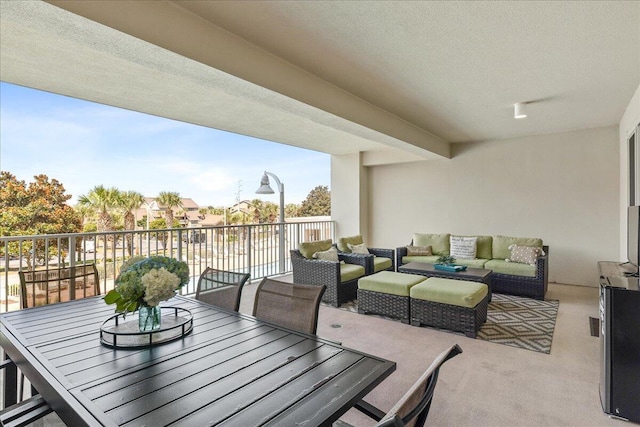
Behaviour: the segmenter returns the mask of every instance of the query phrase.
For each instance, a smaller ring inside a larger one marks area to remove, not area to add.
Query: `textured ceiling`
[[[467,142],[533,135],[617,124],[640,81],[640,2],[516,2],[256,1],[72,2],[61,0],[20,2],[0,0],[0,79],[8,82],[334,154],[389,150],[389,158],[404,160],[449,155],[448,142]],[[514,102],[528,102],[529,118],[513,120]]]

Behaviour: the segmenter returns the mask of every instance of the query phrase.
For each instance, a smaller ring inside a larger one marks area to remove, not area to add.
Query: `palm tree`
[[[267,218],[269,223],[275,223],[279,213],[279,207],[275,204],[270,202],[265,205],[264,209],[264,213]]]
[[[87,208],[91,211],[96,212],[98,216],[97,221],[97,231],[102,232],[113,231],[113,218],[111,214],[111,210],[117,207],[119,191],[115,187],[107,188],[101,185],[95,187],[87,193],[88,194],[79,196],[78,203],[79,205]],[[105,251],[107,247],[107,239],[105,235],[102,239]]]
[[[249,207],[252,209],[253,213],[253,222],[254,224],[258,224],[262,221],[260,221],[262,215],[262,211],[264,207],[262,200],[258,199],[254,199],[249,202]]]
[[[159,205],[165,209],[165,219],[167,228],[173,228],[173,207],[182,208],[182,201],[178,192],[160,192],[156,200]]]
[[[145,202],[143,195],[134,191],[128,191],[124,192],[121,192],[119,196],[119,207],[123,210],[124,218],[124,230],[135,230],[135,216],[133,212],[141,207]],[[128,252],[130,256],[133,254],[133,234],[127,234],[126,237]]]
[[[86,207],[91,211],[96,212],[98,216],[97,221],[97,231],[100,232],[113,231],[113,219],[110,211],[118,206],[118,196],[119,192],[115,187],[107,188],[101,185],[95,187],[86,195],[79,196],[78,202],[80,206]]]
[[[178,208],[182,208],[182,201],[178,192],[160,192],[156,200],[159,205],[164,208],[166,227],[169,228],[173,228],[173,218],[174,220],[173,211],[174,207]],[[171,236],[168,240],[169,246],[169,256],[174,256],[172,255],[173,249],[173,239]]]

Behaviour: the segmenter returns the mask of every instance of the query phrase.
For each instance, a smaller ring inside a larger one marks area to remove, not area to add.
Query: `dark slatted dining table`
[[[193,315],[193,332],[177,340],[145,348],[114,349],[101,344],[99,331],[102,323],[113,314],[113,306],[107,306],[100,297],[90,298],[1,314],[1,346],[68,426],[157,426],[174,425],[197,426],[221,425],[242,426],[303,426],[330,425],[395,370],[396,363],[338,345],[314,336],[298,333],[257,320],[252,317],[216,308],[190,298],[178,296],[163,304],[188,309]]]

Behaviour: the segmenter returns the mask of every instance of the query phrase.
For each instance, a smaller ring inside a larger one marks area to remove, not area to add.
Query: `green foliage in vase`
[[[455,258],[449,255],[440,255],[436,261],[437,265],[438,264],[450,265],[455,263]]]

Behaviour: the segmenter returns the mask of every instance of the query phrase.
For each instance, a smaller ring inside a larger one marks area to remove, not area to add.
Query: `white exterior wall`
[[[408,244],[414,232],[520,236],[525,237],[540,237],[550,248],[550,281],[559,283],[598,286],[597,260],[618,260],[619,250],[619,156],[618,127],[602,128],[505,140],[453,145],[453,159],[369,167],[369,246],[396,248]],[[335,182],[332,189],[342,185]]]
[[[360,234],[366,239],[368,219],[367,176],[362,161],[361,154],[357,153],[331,157],[331,219],[336,221],[336,238]]]
[[[640,123],[640,85],[639,85],[620,122],[619,128],[620,150],[620,260],[626,260],[627,224],[627,208],[629,201],[629,161],[627,141],[629,137]],[[640,136],[636,135],[636,142]],[[639,181],[638,176],[636,176],[637,183]],[[640,147],[639,143],[636,147]]]
[[[364,167],[361,155],[332,156],[332,219],[337,220],[337,237],[362,233],[368,246],[395,248],[408,244],[414,232],[433,233],[448,232],[462,234],[497,234],[542,238],[550,247],[550,282],[594,286],[598,285],[597,260],[626,261],[626,209],[628,202],[628,156],[627,139],[640,122],[640,85],[632,98],[618,126],[452,146],[452,159],[381,165],[369,161],[370,167]]]

